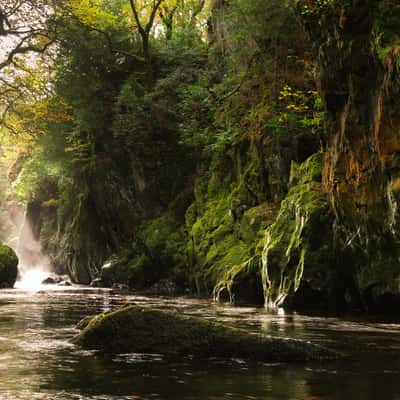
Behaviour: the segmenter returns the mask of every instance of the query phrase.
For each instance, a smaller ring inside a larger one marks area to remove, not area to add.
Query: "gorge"
[[[37,87],[23,73],[14,75],[12,54],[4,74],[4,129],[19,132],[19,138],[3,142],[5,175],[3,208],[17,202],[24,205],[33,236],[56,271],[68,274],[75,283],[88,284],[95,279],[98,285],[124,284],[139,290],[166,286],[181,293],[185,292],[224,300],[295,308],[395,312],[399,299],[397,206],[398,177],[397,152],[399,73],[397,19],[399,7],[396,1],[342,1],[248,2],[241,0],[233,4],[216,0],[209,3],[194,1],[174,8],[169,4],[139,5],[149,12],[148,29],[159,29],[145,64],[139,61],[143,31],[124,33],[124,19],[135,7],[75,4],[66,2],[53,10],[54,19],[40,27],[40,35],[47,35],[57,55],[51,61],[60,71],[52,76],[51,91],[46,95],[39,86],[50,78],[39,64],[45,55],[38,51],[35,67]],[[24,84],[35,100],[30,101],[12,85],[12,79]],[[128,40],[137,33],[138,42],[133,49]],[[36,13],[46,13],[46,4],[33,8]],[[169,9],[173,26],[166,23],[165,14]],[[21,151],[9,151],[10,146],[21,146]],[[53,38],[52,29],[64,28]],[[249,27],[248,17],[258,22]],[[127,50],[137,53],[128,57]]]
[[[23,342],[29,335],[20,324],[41,326],[46,338],[53,323],[64,345],[76,332],[74,325],[80,318],[113,311],[115,307],[138,301],[150,308],[172,302],[178,312],[192,302],[236,314],[233,323],[240,323],[240,312],[250,307],[256,318],[266,319],[290,328],[292,337],[329,345],[373,364],[373,359],[360,350],[365,343],[372,347],[375,332],[381,347],[372,351],[382,371],[386,362],[397,374],[396,359],[390,359],[385,343],[395,350],[400,310],[400,0],[3,0],[0,5],[0,243],[0,326],[0,344],[8,319],[14,320]],[[293,388],[293,399],[330,398],[334,388],[324,384],[320,394],[318,384]],[[360,348],[352,350],[333,330],[361,332],[365,323],[372,337],[359,337]],[[42,281],[50,275],[68,277],[73,287],[46,287]],[[111,370],[90,353],[101,376],[109,374]],[[47,298],[61,316],[58,322],[50,306],[46,313],[39,312]],[[129,396],[127,377],[123,374],[120,396]],[[68,341],[74,354],[72,364],[85,355]],[[94,388],[92,393],[84,393],[82,398],[103,399]],[[224,316],[211,316],[202,309],[201,315],[224,323]],[[41,317],[23,318],[25,307]],[[146,388],[133,398],[151,398]],[[46,390],[57,390],[64,385],[52,382]],[[253,333],[268,332],[262,322]],[[354,385],[348,393],[354,397],[360,387]],[[335,367],[321,368],[334,375]],[[167,390],[157,398],[173,396]],[[366,390],[363,398],[375,398]],[[290,398],[290,389],[280,389]],[[337,362],[344,371],[345,360]],[[358,367],[352,364],[350,376]],[[83,311],[86,298],[89,310]],[[280,371],[278,381],[285,382]]]

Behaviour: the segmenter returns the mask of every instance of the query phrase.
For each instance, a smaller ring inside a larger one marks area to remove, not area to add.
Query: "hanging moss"
[[[293,163],[291,173],[291,187],[286,197],[283,201],[275,223],[267,229],[263,254],[263,282],[266,304],[273,307],[282,305],[288,295],[299,288],[305,273],[317,276],[326,274],[331,267],[333,252],[331,238],[331,226],[332,220],[326,196],[322,191],[320,180],[321,172],[322,155],[318,153],[312,156],[300,165]]]
[[[189,235],[191,239],[187,250],[192,257],[194,283],[200,293],[212,294],[218,300],[263,302],[263,297],[260,272],[262,248],[257,245],[263,237],[265,228],[271,223],[275,214],[275,208],[266,203],[250,208],[252,203],[258,203],[257,199],[248,188],[251,183],[246,181],[242,176],[237,185],[233,185],[229,191],[221,190],[204,204],[204,211],[198,218],[191,228]],[[250,169],[246,168],[245,177]]]

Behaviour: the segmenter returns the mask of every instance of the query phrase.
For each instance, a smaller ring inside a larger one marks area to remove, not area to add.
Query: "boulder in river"
[[[48,277],[42,281],[42,285],[52,285],[56,284],[61,281],[60,280],[52,277]]]
[[[90,284],[91,287],[99,288],[106,287],[106,285],[101,278],[96,278],[92,280]]]
[[[154,353],[172,356],[192,355],[199,357],[225,357],[268,362],[281,362],[334,359],[338,357],[336,353],[320,346],[305,341],[251,334],[246,331],[196,317],[191,317],[172,312],[146,308],[130,305],[111,312],[105,313],[95,317],[88,323],[82,324],[84,328],[80,334],[74,338],[74,342],[86,348],[99,350],[111,353]]]
[[[118,283],[114,283],[112,286],[112,289],[120,291],[129,291],[129,286],[125,284]]]
[[[58,285],[58,286],[62,286],[67,287],[72,286],[72,283],[70,281],[66,280],[63,280],[59,282]]]
[[[12,288],[14,285],[17,278],[18,271],[17,267],[18,263],[18,259],[14,251],[10,247],[1,244],[0,247],[0,288]]]
[[[87,316],[80,320],[76,326],[77,329],[81,330],[85,329],[95,316],[91,315],[92,316]]]

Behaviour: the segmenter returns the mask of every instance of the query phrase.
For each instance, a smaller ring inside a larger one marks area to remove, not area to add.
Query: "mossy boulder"
[[[99,315],[90,321],[76,338],[74,342],[86,348],[97,349],[105,352],[118,353],[132,352],[139,353],[157,353],[172,357],[191,355],[199,357],[237,357],[246,359],[266,362],[277,361],[300,361],[330,359],[337,358],[336,354],[324,348],[304,341],[251,334],[243,330],[237,329],[199,318],[184,316],[180,314],[130,305],[109,313]]]
[[[9,247],[5,245],[0,245],[0,288],[12,288],[14,285],[17,278],[18,271],[17,267],[18,263],[18,259],[14,251]]]

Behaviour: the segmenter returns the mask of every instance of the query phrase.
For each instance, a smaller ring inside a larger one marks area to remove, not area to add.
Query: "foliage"
[[[57,184],[58,179],[60,175],[60,167],[56,164],[49,163],[47,159],[43,157],[44,156],[39,154],[30,158],[25,162],[23,167],[17,178],[13,183],[13,192],[19,201],[20,201],[25,205],[39,194],[41,197],[52,194],[47,192],[49,183],[54,182]]]
[[[300,7],[301,13],[303,16],[307,16],[320,15],[325,11],[335,5],[336,0],[295,0],[295,4]]]
[[[400,6],[397,1],[387,0],[383,0],[376,5],[374,11],[374,31],[377,43],[377,50],[380,57],[383,62],[388,62],[388,57],[393,50],[400,47],[400,30],[398,24],[400,16]]]
[[[298,290],[302,281],[308,276],[312,275],[315,280],[321,279],[319,290],[325,284],[324,280],[330,275],[329,265],[333,255],[333,251],[329,237],[320,237],[321,226],[327,235],[332,234],[330,230],[331,218],[326,197],[322,191],[321,184],[322,154],[315,154],[309,158],[301,165],[292,164],[291,179],[291,187],[281,206],[275,222],[266,231],[263,254],[263,281],[266,304],[271,307],[281,306],[289,295]],[[311,275],[310,271],[319,271]]]
[[[215,297],[236,296],[262,298],[260,268],[263,232],[273,221],[276,204],[287,191],[290,160],[302,160],[313,151],[322,127],[323,114],[321,101],[316,92],[310,46],[288,1],[234,0],[222,10],[201,0],[128,1],[68,0],[53,16],[51,25],[58,28],[51,37],[56,45],[25,72],[14,72],[14,82],[30,94],[30,99],[9,96],[14,113],[9,121],[16,132],[29,131],[32,144],[14,186],[14,193],[22,202],[38,201],[47,222],[40,225],[42,244],[57,264],[66,266],[73,280],[87,283],[96,276],[105,260],[116,254],[120,256],[104,274],[135,287],[148,286],[163,278],[189,283],[200,292],[214,293]],[[312,137],[302,151],[298,143],[307,135]],[[268,163],[280,164],[275,177]],[[280,194],[273,193],[277,186]]]
[[[0,288],[12,288],[16,280],[18,271],[17,269],[18,259],[14,251],[9,247],[3,244],[0,244]]]

